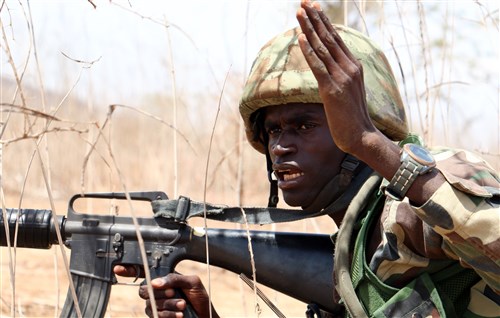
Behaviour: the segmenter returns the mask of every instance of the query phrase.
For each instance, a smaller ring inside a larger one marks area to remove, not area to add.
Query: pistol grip
[[[184,317],[189,318],[198,318],[198,315],[192,306],[189,300],[182,290],[183,289],[176,288],[174,289],[175,293],[174,298],[184,299],[186,302],[186,308],[183,312]],[[151,278],[152,280],[156,278],[166,276],[173,272],[171,266],[159,266],[156,268],[151,268],[150,270]],[[147,283],[145,279],[140,285],[144,285]]]

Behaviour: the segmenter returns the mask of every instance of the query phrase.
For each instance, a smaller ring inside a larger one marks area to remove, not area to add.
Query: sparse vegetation
[[[247,70],[217,69],[215,79],[229,75],[223,96],[219,82],[201,83],[196,69],[177,69],[186,64],[174,59],[173,64],[163,61],[165,75],[173,70],[188,73],[194,84],[210,89],[193,93],[184,88],[147,93],[129,104],[120,99],[108,104],[96,103],[104,98],[90,94],[88,98],[73,92],[73,86],[83,86],[78,71],[89,73],[106,62],[98,59],[87,62],[65,58],[66,73],[59,74],[60,67],[55,68],[61,90],[46,89],[44,75],[52,70],[43,59],[44,43],[36,41],[34,29],[41,30],[45,22],[32,19],[29,2],[5,1],[0,4],[1,39],[0,188],[3,207],[56,208],[58,214],[64,214],[69,196],[82,191],[95,192],[148,190],[161,190],[172,196],[183,194],[200,201],[206,196],[207,201],[232,205],[266,205],[268,186],[263,156],[252,150],[246,142],[237,110],[238,100]],[[472,19],[450,4],[396,1],[392,3],[363,1],[352,1],[347,8],[339,4],[325,2],[325,10],[376,37],[390,57],[407,107],[412,129],[423,134],[430,145],[444,144],[480,152],[496,169],[500,171],[500,135],[498,5],[492,1],[470,1],[466,9],[475,12]],[[59,251],[11,251],[1,247],[1,316],[55,316],[66,293],[66,279]],[[253,315],[251,291],[238,283],[238,278],[214,268],[214,284],[231,292],[222,293],[214,287],[214,300],[220,313],[227,317],[236,306],[240,315]],[[119,286],[113,291],[108,316],[143,316],[143,309],[134,287]],[[186,36],[182,25],[168,25],[167,21],[150,18],[135,9],[134,3],[103,4],[124,15],[133,15],[137,24],[155,24],[161,30],[168,26]],[[274,225],[268,228],[280,230],[333,232],[335,225],[323,218],[295,224]],[[289,315],[303,314],[303,307],[276,295],[272,300]],[[222,108],[217,122],[208,172],[205,168],[217,106]],[[203,276],[206,270],[202,265],[182,264],[182,272],[196,271]],[[291,20],[296,2],[283,9]],[[476,38],[481,33],[488,41],[478,47]],[[472,25],[476,26],[476,34],[463,30]],[[89,7],[102,5],[97,1],[89,1]],[[142,61],[144,69],[150,68],[149,61]],[[14,24],[20,17],[25,24]],[[15,273],[15,281],[11,281],[11,271]],[[176,121],[172,116],[176,104]],[[253,20],[247,23],[250,32]],[[167,51],[157,57],[169,56]],[[151,211],[139,211],[147,215]]]

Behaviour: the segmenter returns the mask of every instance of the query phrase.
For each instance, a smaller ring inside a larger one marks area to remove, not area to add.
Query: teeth
[[[279,179],[279,175],[281,175],[283,180],[286,181],[292,180],[299,177],[304,175],[304,173],[302,172],[297,172],[293,173],[289,170],[275,170],[275,174]]]
[[[305,174],[301,172],[300,173],[286,174],[286,172],[283,176],[283,179],[286,181],[294,179],[299,177]]]

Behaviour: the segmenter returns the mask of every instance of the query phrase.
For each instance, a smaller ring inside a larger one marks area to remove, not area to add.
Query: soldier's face
[[[323,106],[319,104],[308,104],[299,103],[276,106],[272,106],[265,109],[264,128],[269,137],[268,149],[272,159],[274,172],[278,179],[278,186],[282,191],[285,202],[289,205],[307,207],[313,202],[323,188],[340,170],[340,165],[345,155],[335,144],[331,136]]]

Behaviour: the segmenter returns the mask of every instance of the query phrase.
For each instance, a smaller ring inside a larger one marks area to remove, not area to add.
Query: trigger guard
[[[133,266],[135,270],[136,274],[135,279],[134,277],[133,283],[136,283],[139,278],[141,278],[142,270],[142,269],[139,265],[135,264]],[[145,280],[140,284],[143,285],[145,284]]]

